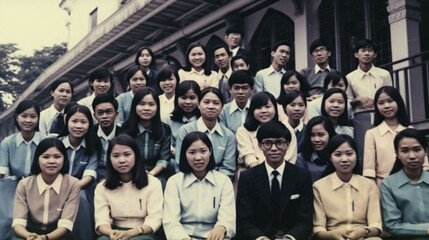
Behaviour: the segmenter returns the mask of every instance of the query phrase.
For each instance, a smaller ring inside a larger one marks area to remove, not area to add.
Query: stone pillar
[[[387,10],[389,14],[389,19],[391,36],[392,62],[411,57],[420,53],[421,52],[420,43],[419,21],[420,21],[420,0],[389,0],[388,3]],[[423,78],[420,66],[414,68],[410,68],[408,72],[401,70],[399,72],[399,84],[396,84],[395,76],[393,76],[394,85],[400,90],[406,104],[409,103],[409,108],[411,121],[420,121],[425,119],[425,115],[423,87]],[[404,61],[397,64],[393,65],[393,71],[413,65],[412,61]],[[409,88],[408,92],[409,96],[408,101],[406,98],[406,85],[407,83]],[[408,76],[408,82],[406,79]]]

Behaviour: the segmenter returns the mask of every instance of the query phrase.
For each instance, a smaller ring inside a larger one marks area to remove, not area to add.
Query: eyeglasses
[[[283,149],[286,145],[287,142],[280,140],[278,140],[274,142],[267,140],[268,141],[263,141],[262,144],[263,148],[267,149],[265,150],[269,150],[271,149],[273,145],[275,145],[277,149]]]
[[[110,109],[104,111],[102,110],[96,111],[96,115],[101,116],[103,116],[105,114],[108,116],[112,116],[115,112],[114,110]]]
[[[322,53],[328,50],[326,49],[328,48],[323,48],[325,47],[322,48],[313,50],[313,52],[311,53],[315,54]]]

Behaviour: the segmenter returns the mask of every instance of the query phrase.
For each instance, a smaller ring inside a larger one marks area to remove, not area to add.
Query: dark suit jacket
[[[237,197],[237,239],[255,239],[261,236],[265,236],[272,239],[277,238],[282,238],[286,233],[292,236],[297,240],[303,240],[308,238],[312,232],[313,224],[313,196],[311,178],[310,173],[306,170],[286,162],[281,189],[281,209],[273,209],[271,202],[271,192],[266,168],[264,163],[241,173],[239,181]],[[280,211],[280,219],[281,223],[278,229],[272,229],[273,221],[273,212]]]
[[[157,80],[158,76],[158,72],[152,69],[151,68],[148,76],[149,78],[146,85],[148,87],[150,87],[157,91],[159,95],[163,94],[163,92],[161,88],[160,88]]]

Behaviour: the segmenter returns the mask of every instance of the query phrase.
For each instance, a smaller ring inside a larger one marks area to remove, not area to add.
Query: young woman
[[[423,170],[423,164],[427,155],[427,141],[424,134],[414,129],[405,129],[397,134],[394,140],[394,147],[396,154],[396,161],[392,170],[391,175],[382,180],[380,187],[382,210],[384,224],[389,232],[400,239],[410,239],[405,236],[414,237],[411,239],[427,239],[429,226],[429,212],[426,206],[429,204],[429,187],[427,184],[429,181],[429,173]]]
[[[152,50],[148,47],[146,46],[142,46],[136,53],[135,64],[140,67],[141,67],[144,72],[146,73],[147,77],[147,81],[146,86],[151,87],[156,90],[158,94],[162,94],[162,90],[158,84],[157,77],[158,79],[158,72],[153,69],[153,67],[155,64],[155,55]]]
[[[284,100],[285,96],[289,93],[293,91],[301,91],[305,97],[304,100],[306,100],[307,93],[308,87],[306,82],[299,72],[292,70],[290,70],[283,74],[281,81],[280,94],[277,100],[278,105],[278,109],[281,109],[278,114],[279,114],[279,121],[283,121],[287,119],[287,116],[284,110],[284,108],[280,108],[280,106]]]
[[[303,142],[305,134],[306,124],[303,123],[302,119],[306,111],[307,102],[303,93],[298,91],[292,91],[286,94],[281,103],[282,107],[287,115],[287,121],[284,121],[284,123],[294,130],[295,135],[297,139],[297,148],[299,149]]]
[[[71,83],[68,79],[62,78],[57,80],[52,84],[51,89],[51,95],[54,101],[52,105],[48,108],[42,111],[40,114],[39,128],[41,133],[45,135],[51,135],[56,136],[62,131],[64,118],[64,110],[65,106],[69,103],[72,97],[73,93],[73,87]]]
[[[395,88],[388,86],[390,87],[382,87],[376,92],[374,100],[375,105],[374,124],[375,127],[367,131],[365,138],[365,147],[363,167],[363,176],[376,180],[377,184],[380,185],[382,179],[388,176],[394,164],[395,154],[393,141],[397,133],[410,126],[404,102],[399,92]]]
[[[186,53],[186,66],[182,69],[177,72],[181,81],[188,80],[195,80],[199,85],[202,90],[209,86],[218,88],[218,83],[219,81],[217,73],[211,70],[210,65],[207,58],[208,58],[207,51],[205,47],[199,43],[193,43],[188,46]]]
[[[72,231],[79,202],[80,185],[79,180],[69,175],[69,164],[67,154],[65,147],[61,141],[55,138],[46,138],[37,146],[31,168],[31,176],[23,179],[19,183],[16,192],[14,207],[13,222],[12,226],[15,233],[14,240],[33,239],[41,240],[58,239],[72,239],[69,232]]]
[[[228,177],[214,170],[216,165],[213,153],[213,147],[207,135],[201,132],[190,132],[184,139],[181,147],[179,168],[181,172],[173,176],[168,180],[165,192],[163,224],[167,239],[176,240],[189,239],[222,239],[235,237],[235,228],[236,215],[234,194],[232,184]]]
[[[65,146],[70,164],[69,174],[78,179],[82,190],[81,189],[79,208],[75,223],[73,230],[73,236],[77,239],[93,239],[94,232],[93,207],[93,194],[97,177],[97,170],[99,157],[95,148],[95,139],[92,133],[93,124],[91,112],[88,107],[80,105],[75,105],[68,110],[66,118],[66,125],[59,137]]]
[[[354,141],[349,135],[337,135],[331,139],[327,148],[327,153],[330,160],[324,173],[324,177],[313,184],[314,200],[314,229],[313,231],[315,239],[345,239],[356,240],[361,239],[382,240],[378,237],[382,231],[382,227],[379,198],[379,190],[375,183],[359,174],[359,167],[357,159],[357,149]]]
[[[163,195],[160,181],[146,172],[144,168],[144,161],[141,156],[137,143],[132,137],[122,134],[113,139],[109,145],[107,154],[108,158],[107,163],[107,178],[98,184],[95,191],[95,227],[98,234],[103,235],[97,240],[108,240],[131,239],[135,240],[150,239],[158,239],[153,234],[158,230],[161,225],[163,206]]]
[[[0,202],[3,202],[0,206],[0,235],[0,239],[11,239],[12,230],[10,227],[12,223],[13,205],[16,187],[19,180],[30,175],[30,170],[35,150],[37,146],[44,137],[45,136],[38,131],[40,111],[38,105],[33,101],[29,100],[25,100],[19,103],[15,111],[15,125],[19,131],[19,132],[6,137],[1,143],[0,150],[0,188],[3,192],[0,196]]]
[[[146,73],[142,68],[138,66],[134,66],[129,69],[126,76],[126,81],[131,90],[127,92],[121,94],[117,97],[118,105],[118,113],[119,111],[118,123],[122,123],[126,121],[130,114],[130,109],[131,103],[135,94],[140,90],[146,87],[148,77]]]
[[[159,179],[164,187],[167,179],[166,169],[170,160],[170,155],[171,133],[170,127],[166,124],[161,122],[160,117],[160,105],[158,95],[154,89],[147,87],[137,92],[134,96],[131,106],[130,116],[123,126],[123,132],[134,138],[138,145],[141,156],[145,163],[144,167],[150,175],[155,176]]]
[[[220,124],[218,119],[223,107],[223,97],[219,89],[212,87],[208,87],[202,91],[199,100],[199,104],[198,106],[202,116],[196,121],[187,124],[181,127],[177,136],[176,143],[176,150],[175,159],[178,164],[180,161],[180,152],[183,139],[189,133],[195,131],[199,131],[208,135],[212,142],[213,146],[213,153],[216,165],[214,169],[230,177],[234,176],[236,165],[236,143],[234,134],[225,126],[221,122]]]
[[[326,152],[326,148],[331,138],[336,135],[332,122],[328,119],[322,116],[318,116],[311,119],[308,123],[306,127],[304,140],[297,158],[296,165],[300,167],[304,168],[310,171],[313,183],[318,180],[321,176],[327,165],[329,161],[329,156]]]
[[[347,99],[347,95],[343,90],[336,88],[331,89],[327,90],[322,99],[322,107],[321,105],[322,116],[328,118],[332,123],[337,134],[346,134],[352,137],[354,130],[351,123],[348,118]]]
[[[160,113],[161,119],[163,119],[170,115],[174,109],[175,90],[177,85],[179,81],[179,77],[177,73],[174,69],[169,66],[166,66],[159,72],[157,82],[158,80],[159,87],[163,90],[164,94],[160,95],[159,94],[160,106]]]

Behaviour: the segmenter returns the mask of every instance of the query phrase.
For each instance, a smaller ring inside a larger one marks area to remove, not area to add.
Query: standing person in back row
[[[354,111],[354,118],[353,122],[354,126],[354,139],[357,145],[360,164],[362,167],[362,160],[365,135],[367,130],[373,127],[374,111],[374,95],[378,89],[384,86],[392,86],[392,80],[389,72],[383,69],[374,66],[373,63],[377,55],[377,50],[375,45],[371,40],[363,39],[356,43],[354,56],[358,59],[359,63],[358,68],[346,76],[348,83],[347,94]]]
[[[256,92],[267,91],[274,95],[275,99],[279,96],[280,92],[280,85],[281,79],[286,70],[284,69],[291,56],[291,45],[286,41],[279,41],[272,46],[271,56],[273,57],[271,65],[267,68],[258,71],[255,77],[255,88]]]
[[[218,45],[213,49],[214,62],[218,67],[219,68],[218,75],[219,81],[218,85],[218,89],[221,91],[224,98],[224,104],[228,103],[232,101],[232,99],[231,95],[229,91],[229,87],[228,82],[230,78],[232,73],[232,69],[230,65],[231,58],[232,56],[226,45]]]

